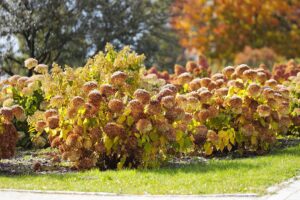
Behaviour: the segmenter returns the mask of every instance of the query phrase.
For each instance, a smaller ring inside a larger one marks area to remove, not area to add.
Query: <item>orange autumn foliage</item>
[[[180,42],[182,46],[188,49],[196,48],[200,52],[208,55],[213,58],[233,60],[235,54],[242,51],[246,45],[256,48],[269,47],[279,54],[289,58],[299,56],[300,50],[300,17],[300,0],[294,0],[287,1],[279,0],[183,0],[176,0],[172,7],[173,16],[171,20],[171,24],[178,33],[180,38]]]

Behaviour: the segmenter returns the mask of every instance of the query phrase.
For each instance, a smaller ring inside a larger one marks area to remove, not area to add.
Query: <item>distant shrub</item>
[[[235,64],[237,65],[242,64],[246,64],[253,67],[255,66],[259,66],[261,64],[265,64],[270,70],[275,63],[278,59],[278,55],[275,52],[275,51],[270,48],[265,47],[260,49],[254,49],[248,46],[246,47],[245,47],[244,51],[237,54],[236,55],[234,61]]]

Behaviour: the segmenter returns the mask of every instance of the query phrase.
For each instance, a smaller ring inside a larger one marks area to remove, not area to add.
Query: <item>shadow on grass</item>
[[[182,164],[170,165],[164,166],[160,168],[150,169],[136,169],[135,171],[141,174],[155,173],[165,175],[169,175],[173,176],[179,173],[192,173],[197,174],[201,173],[204,174],[210,172],[227,170],[248,171],[246,170],[266,168],[266,163],[271,162],[271,159],[275,159],[288,156],[295,156],[300,157],[300,146],[298,142],[296,144],[287,148],[276,149],[265,155],[253,157],[232,159],[208,159],[208,162],[203,162],[188,164]],[[71,171],[64,173],[57,172],[57,173],[46,174],[30,172],[27,171],[23,173],[12,173],[1,170],[1,162],[0,164],[0,177],[18,178],[27,177],[48,176],[48,177],[61,180],[71,178],[77,173],[84,175],[87,171],[78,172],[76,171]],[[96,170],[96,174],[106,173],[106,171],[101,172]],[[247,162],[247,160],[254,160],[258,162]]]

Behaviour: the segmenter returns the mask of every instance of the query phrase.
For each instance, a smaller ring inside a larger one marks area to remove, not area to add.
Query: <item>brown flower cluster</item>
[[[155,74],[158,78],[163,79],[168,83],[177,84],[182,84],[190,82],[191,79],[198,77],[198,78],[210,76],[211,72],[206,60],[203,56],[198,62],[192,61],[190,61],[186,63],[185,67],[177,64],[175,65],[173,70],[175,74],[170,74],[166,71],[164,71],[160,72],[156,67],[151,67],[147,72],[147,74]]]
[[[0,110],[0,159],[4,159],[11,158],[15,153],[16,149],[16,145],[18,138],[18,136],[17,131],[15,127],[12,123],[13,118],[15,117],[19,117],[22,112],[22,110],[18,107],[10,108],[6,107],[2,107]]]
[[[283,82],[287,80],[288,80],[288,78],[292,76],[296,76],[300,71],[300,64],[293,60],[291,60],[285,64],[278,64],[274,65],[272,72],[272,75],[274,79],[282,83]]]

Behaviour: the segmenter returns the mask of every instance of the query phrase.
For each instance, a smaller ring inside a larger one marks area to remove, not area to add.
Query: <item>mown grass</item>
[[[214,159],[210,160],[206,163],[201,163],[173,168],[165,168],[146,170],[100,171],[96,169],[82,172],[70,173],[61,175],[57,174],[47,175],[0,175],[0,188],[28,189],[29,190],[60,190],[73,191],[96,192],[108,192],[124,194],[205,194],[228,193],[257,193],[261,194],[265,192],[267,187],[299,174],[300,164],[300,144],[285,149],[277,150],[268,155],[256,157],[237,159]]]

